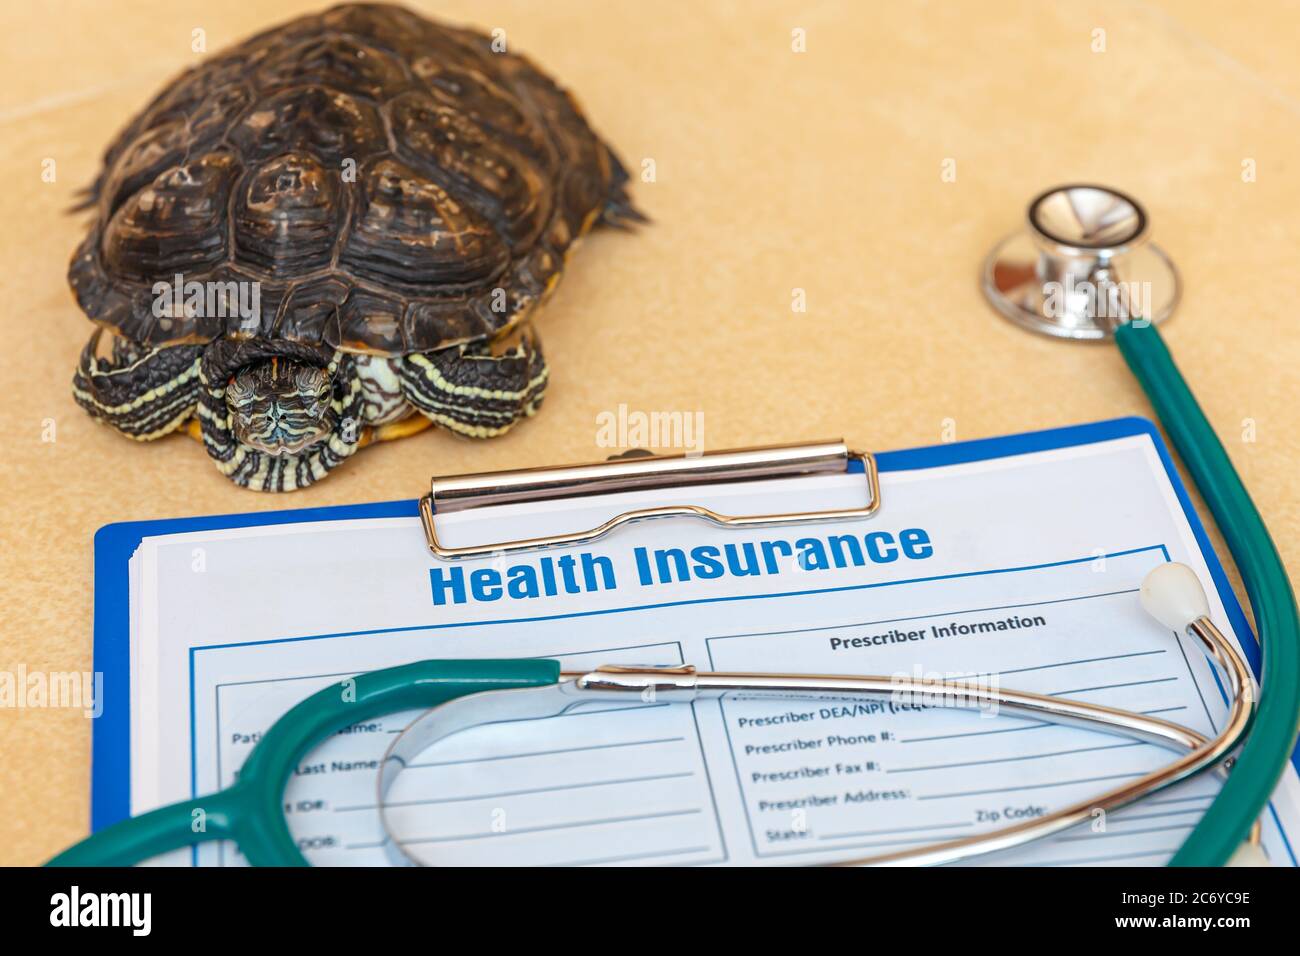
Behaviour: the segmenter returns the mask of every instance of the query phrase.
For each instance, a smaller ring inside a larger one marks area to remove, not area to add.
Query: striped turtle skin
[[[408,435],[431,423],[479,439],[501,434],[540,407],[549,374],[531,321],[556,284],[574,244],[597,222],[625,226],[644,220],[627,195],[628,176],[617,157],[592,131],[572,97],[526,60],[480,33],[433,22],[394,5],[344,5],[284,24],[211,57],[164,88],[111,145],[84,205],[95,212],[92,228],[71,261],[68,278],[80,307],[97,326],[74,372],[73,396],[85,410],[133,440],[149,441],[183,428],[201,440],[220,471],[241,487],[283,492],[312,485],[372,441]]]

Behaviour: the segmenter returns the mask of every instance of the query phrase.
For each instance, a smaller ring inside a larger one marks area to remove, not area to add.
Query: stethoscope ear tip
[[[1153,568],[1147,575],[1140,586],[1140,598],[1143,608],[1163,625],[1181,634],[1191,623],[1199,618],[1209,616],[1210,610],[1205,591],[1195,572],[1187,565],[1175,562],[1169,562]]]

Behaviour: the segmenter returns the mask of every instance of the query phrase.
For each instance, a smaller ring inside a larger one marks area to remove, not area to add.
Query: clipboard
[[[456,560],[472,556],[571,544],[608,534],[629,521],[688,514],[723,525],[785,524],[871,517],[887,504],[880,491],[879,474],[974,462],[1146,435],[1158,454],[1233,627],[1240,634],[1253,634],[1158,430],[1148,418],[1130,417],[1014,435],[876,453],[853,452],[840,442],[820,442],[742,450],[690,458],[681,455],[624,459],[592,465],[534,469],[431,479],[430,492],[421,499],[354,505],[118,523],[103,526],[94,538],[94,669],[103,675],[105,708],[93,727],[91,830],[99,830],[130,814],[130,560],[144,537],[265,525],[378,518],[421,518],[435,559]],[[634,488],[834,473],[861,473],[868,489],[867,506],[847,512],[802,512],[794,504],[786,513],[751,516],[721,515],[696,506],[627,512],[599,526],[545,539],[498,542],[467,549],[447,549],[437,541],[437,514],[494,503]],[[1261,660],[1256,642],[1246,641],[1243,649],[1256,676]]]

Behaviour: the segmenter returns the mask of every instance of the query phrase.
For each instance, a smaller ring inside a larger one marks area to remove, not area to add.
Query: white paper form
[[[273,525],[145,538],[133,559],[132,802],[134,813],[229,785],[261,732],[304,696],[359,672],[427,658],[555,657],[569,669],[606,663],[691,663],[708,670],[983,677],[1014,687],[1155,713],[1210,735],[1226,711],[1222,688],[1198,647],[1145,617],[1135,593],[1145,572],[1166,559],[1187,562],[1202,576],[1217,623],[1229,623],[1186,519],[1150,438],[1141,435],[1076,447],[881,475],[884,508],[869,521],[737,531],[687,519],[639,523],[584,547],[452,564],[431,558],[415,518]],[[447,863],[791,864],[825,862],[975,833],[1094,795],[1169,761],[1169,752],[1122,738],[991,714],[846,702],[731,700],[622,705],[600,700],[564,717],[479,728],[439,743],[400,776],[391,793],[401,835]],[[303,759],[285,796],[291,827],[309,861],[324,864],[383,864],[374,790],[377,763],[411,713],[358,724]],[[737,514],[850,506],[865,495],[860,474],[632,494],[441,515],[440,530],[452,545],[589,527],[630,506],[678,500]],[[1038,845],[986,859],[999,864],[1157,864],[1168,860],[1218,787],[1208,776]],[[1290,767],[1265,820],[1265,848],[1275,864],[1293,865],[1300,785]],[[192,854],[200,865],[242,864],[234,845],[211,843]]]

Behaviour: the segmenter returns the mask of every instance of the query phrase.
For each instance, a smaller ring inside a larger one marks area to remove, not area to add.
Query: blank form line
[[[1036,721],[1027,726],[981,731],[973,731],[953,734],[939,735],[917,738],[909,738],[901,740],[900,743],[928,742],[961,738],[1002,734],[1032,730],[1038,730],[1059,725],[1043,721]]]
[[[1213,799],[1213,795],[1208,795],[1181,797],[1183,798],[1173,798],[1158,800],[1151,800],[1143,801],[1143,805],[1147,806],[1164,805],[1183,803],[1200,800],[1209,800]]]
[[[594,706],[590,703],[583,702],[574,704],[561,713],[538,718],[520,718],[510,723],[522,723],[538,720],[566,720],[574,718],[612,713],[618,713],[657,709],[670,706],[670,703],[636,704],[621,704],[613,706],[601,707]],[[407,723],[399,727],[383,730],[388,734],[400,734],[411,724]]]
[[[1103,781],[1108,780],[1141,777],[1143,773],[1127,773],[1101,776],[1071,780],[1011,787],[957,792],[941,794],[923,795],[915,798],[919,800],[929,800],[998,793],[1015,792],[1025,790],[1040,789]]]
[[[1051,696],[1067,696],[1094,691],[1156,684],[1177,681],[1178,677],[1168,677],[1164,678],[1128,682],[1079,688],[1054,692]]]
[[[662,738],[555,749],[543,751],[528,752],[458,760],[409,764],[408,769],[422,769],[434,767],[470,764],[538,756],[548,756],[560,754],[669,743],[683,742],[687,738],[679,737]]]
[[[1111,814],[1117,823],[1126,823],[1140,820],[1157,819],[1164,819],[1175,816],[1196,813],[1203,813],[1207,808],[1197,807],[1187,808],[1188,809],[1164,811],[1151,814],[1136,815],[1136,816],[1127,815],[1120,816]]]
[[[500,792],[448,797],[437,797],[424,799],[403,801],[390,801],[385,804],[389,808],[429,805],[538,794],[625,784],[684,778],[694,776],[693,770],[683,772],[568,784]],[[378,809],[378,805],[374,803],[335,808],[335,812],[346,812]]]
[[[974,825],[973,821],[962,822],[878,830],[857,831],[822,835],[817,838],[821,840],[832,840],[881,835],[889,835],[910,832],[923,832],[937,830],[969,827]]]
[[[1150,857],[1163,857],[1173,854],[1176,848],[1168,848],[1157,850],[1105,856],[1051,861],[1032,865],[1039,866],[1065,866],[1076,865],[1084,863],[1099,862]]]
[[[992,764],[1018,762],[1084,753],[1128,748],[1148,745],[1142,741],[1128,743],[1075,748],[1067,750],[1009,757],[993,758],[982,760],[903,768],[887,770],[886,773],[904,773],[948,769],[961,767],[982,766]]]
[[[913,845],[930,842],[930,838],[924,836],[893,840],[888,840],[844,845],[836,847],[827,847],[826,850],[841,849],[866,849],[880,847]]]
[[[1117,837],[1125,837],[1135,835],[1189,829],[1194,825],[1189,822],[1162,827],[1155,827],[1130,830],[1099,832],[1081,836],[1061,837],[1059,842],[1082,842]]]
[[[497,832],[485,832],[437,837],[412,838],[400,841],[401,845],[456,842],[506,837],[524,834],[633,822],[702,813],[699,808],[686,809],[637,815],[567,822],[522,828],[515,828]]]
[[[928,836],[919,836],[903,839],[828,845],[821,847],[790,850],[759,852],[758,857],[767,859],[802,855],[810,852],[829,853],[850,850],[882,847],[915,845],[931,842],[933,838]]]
[[[712,848],[708,846],[695,846],[668,850],[658,850],[618,856],[545,864],[554,867],[588,866],[670,856],[677,856],[710,851]]]
[[[1063,726],[1047,721],[1035,721],[1026,726],[991,730],[975,731],[915,738],[900,739],[899,743],[905,743],[925,742],[1026,731]],[[1186,705],[1175,706],[1141,711],[1139,713],[1148,716],[1179,711],[1187,709]]]
[[[982,676],[1002,676],[1063,667],[1164,654],[1168,652],[1163,649],[1149,651],[1138,652],[1075,660],[997,671],[990,674],[986,672],[973,672],[950,679],[958,680]]]

